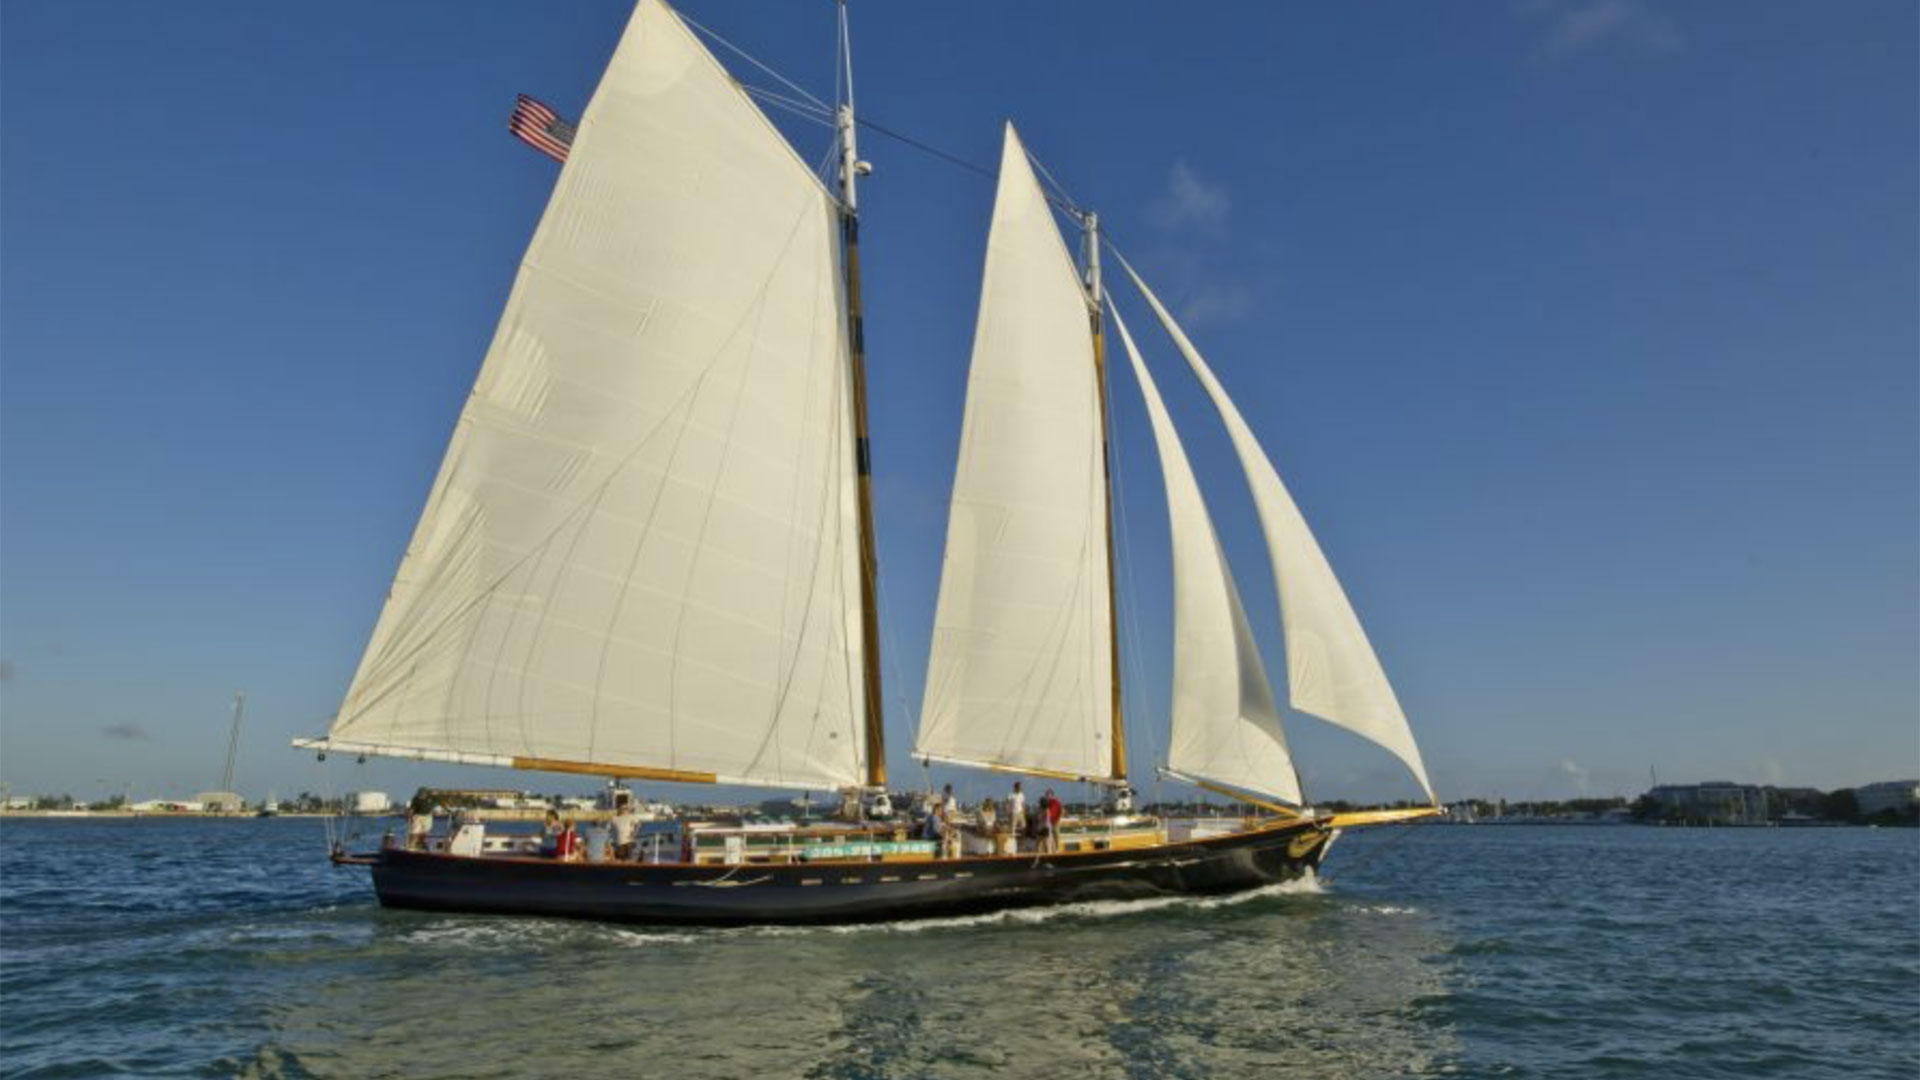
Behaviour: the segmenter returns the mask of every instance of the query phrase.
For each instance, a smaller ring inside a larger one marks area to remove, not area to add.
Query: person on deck
[[[639,827],[639,814],[634,800],[628,799],[616,811],[611,822],[611,858],[623,861],[630,861],[635,855],[635,842]]]
[[[1043,821],[1043,841],[1047,852],[1051,853],[1059,851],[1059,825],[1063,815],[1063,806],[1050,787],[1043,795],[1041,806]]]
[[[433,807],[432,802],[424,794],[416,795],[410,806],[406,833],[407,837],[406,845],[409,850],[422,851],[428,849],[428,840],[434,824]]]
[[[583,856],[583,846],[580,841],[580,835],[575,822],[572,818],[567,818],[564,822],[555,839],[554,857],[562,861],[579,861]]]
[[[548,809],[545,814],[539,845],[539,853],[545,857],[557,857],[558,840],[562,831],[561,820],[556,809]]]
[[[935,809],[935,817],[942,857],[952,857],[952,849],[956,847],[959,808],[950,783],[946,784]]]
[[[1007,814],[1009,830],[1017,837],[1023,835],[1027,830],[1027,816],[1026,799],[1020,781],[1014,781],[1012,792],[1007,801]]]

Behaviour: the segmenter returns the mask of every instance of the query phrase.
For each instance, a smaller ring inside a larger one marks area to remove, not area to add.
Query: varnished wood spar
[[[542,758],[517,756],[511,759],[511,767],[515,769],[583,774],[622,779],[639,779],[672,782],[717,784],[717,776],[711,773],[638,766],[625,766]]]
[[[1204,789],[1271,812],[1285,819],[1297,819],[1302,816],[1299,811],[1279,803],[1261,799],[1242,791],[1196,778],[1190,778],[1191,782]]]
[[[1069,782],[1086,783],[1101,783],[1109,778],[1104,777],[1088,776],[1068,771],[1054,770],[1032,767],[991,764],[987,766],[993,772],[1032,776]]]
[[[1112,504],[1113,498],[1110,442],[1108,428],[1108,400],[1102,305],[1096,290],[1090,308],[1090,319],[1101,428],[1101,460],[1106,500],[1104,519],[1107,562],[1107,601],[1109,620],[1112,731],[1111,736],[1111,775],[1116,780],[1126,778],[1127,772],[1117,605],[1115,586],[1115,551]],[[1092,239],[1097,251],[1097,232]]]
[[[1374,810],[1337,813],[1325,821],[1328,828],[1346,828],[1395,823],[1437,816],[1444,812],[1438,807],[1417,807],[1411,808]]]
[[[842,214],[844,264],[854,419],[855,423],[863,651],[863,669],[865,698],[866,782],[869,787],[884,789],[887,781],[880,672],[880,643],[876,590],[877,560],[874,537],[871,466],[869,441],[857,217],[849,211]]]

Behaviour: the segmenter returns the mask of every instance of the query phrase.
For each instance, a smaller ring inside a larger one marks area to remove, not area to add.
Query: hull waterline
[[[1296,879],[1317,867],[1335,831],[1322,822],[1300,821],[1217,837],[1123,850],[893,862],[840,860],[779,864],[712,865],[560,862],[537,858],[467,857],[389,848],[368,859],[378,900],[386,907],[432,911],[545,916],[656,924],[715,925],[855,923],[975,913],[1086,901],[1225,894]]]

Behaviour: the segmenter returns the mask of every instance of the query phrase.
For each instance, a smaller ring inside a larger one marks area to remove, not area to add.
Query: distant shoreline
[[[0,819],[91,820],[258,820],[264,816],[252,812],[215,813],[201,812],[144,812],[109,810],[97,811],[17,810],[0,810]],[[331,813],[279,812],[264,818],[318,819],[342,816]],[[373,818],[400,817],[398,811],[390,813],[345,815],[354,817]]]

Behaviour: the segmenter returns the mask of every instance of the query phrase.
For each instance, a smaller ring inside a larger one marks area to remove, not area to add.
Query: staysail
[[[367,649],[325,746],[368,752],[600,773],[797,787],[858,784],[865,759],[854,452],[836,201],[687,27],[660,0],[641,0],[584,117]]]
[[[1363,736],[1399,756],[1432,800],[1433,790],[1403,712],[1360,623],[1319,546],[1264,450],[1211,370],[1173,318],[1135,271],[1122,260],[1130,277],[1166,329],[1204,387],[1226,427],[1249,484],[1265,536],[1280,598],[1288,666],[1289,697],[1293,707]]]
[[[1007,125],[986,262],[927,680],[915,755],[921,758],[1104,779],[1111,769],[1112,671],[1102,424],[1087,295],[1016,131]]]
[[[1174,573],[1174,674],[1168,766],[1180,774],[1274,797],[1297,806],[1303,799],[1268,678],[1231,574],[1186,453],[1157,388],[1117,310],[1111,314],[1147,405],[1167,494]]]

